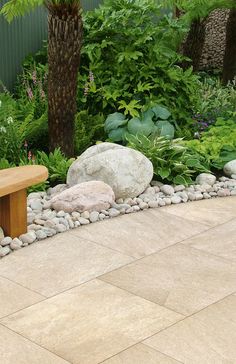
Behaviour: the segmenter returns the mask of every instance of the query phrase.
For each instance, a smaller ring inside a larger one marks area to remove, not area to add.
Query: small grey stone
[[[181,197],[177,195],[175,195],[171,197],[171,200],[172,204],[179,204],[181,201]]]
[[[110,208],[109,210],[108,208],[109,216],[111,217],[115,217],[119,215],[120,215],[120,211],[118,211],[118,210],[114,208]]]
[[[148,203],[144,202],[143,202],[139,204],[139,206],[141,210],[148,209]]]
[[[59,223],[63,224],[68,228],[69,228],[69,224],[67,220],[65,218],[61,217],[60,219],[59,217]]]
[[[209,193],[205,192],[203,194],[203,198],[206,199],[210,199],[211,197],[211,195]]]
[[[90,221],[88,219],[81,217],[77,220],[79,221],[81,225],[86,225],[90,223]]]
[[[117,205],[118,204],[122,204],[124,201],[124,199],[122,198],[120,198],[116,200]]]
[[[66,226],[62,224],[59,224],[55,226],[55,230],[59,233],[65,232],[67,230]]]
[[[76,228],[80,226],[80,222],[79,221],[75,221],[74,226],[75,224],[75,228]]]
[[[11,248],[10,250],[9,246],[3,246],[5,247],[0,247],[0,257],[4,257],[5,256],[11,252]]]
[[[80,217],[80,213],[75,211],[71,213],[72,218],[74,221],[78,221],[79,217]]]
[[[28,231],[36,231],[41,229],[41,226],[36,224],[32,224],[27,227]]]
[[[42,219],[45,220],[49,220],[55,218],[57,215],[56,211],[50,210],[45,210],[42,214]]]
[[[57,212],[56,216],[59,217],[64,217],[66,213],[64,211],[60,211],[58,212]]]
[[[101,210],[101,214],[102,213],[107,216],[109,215],[109,212],[106,210]]]
[[[35,219],[34,222],[35,224],[40,225],[44,225],[46,221],[41,219]]]
[[[41,199],[41,193],[39,192],[34,192],[30,193],[27,197],[28,200],[35,199]]]
[[[31,207],[27,206],[27,213],[33,212],[32,211]]]
[[[58,184],[58,185],[52,188],[50,188],[47,190],[47,194],[50,195],[55,195],[62,192],[68,188],[68,185],[66,184]]]
[[[34,199],[30,200],[30,206],[32,209],[33,210],[41,211],[43,210],[43,206],[41,202],[41,199]]]
[[[165,203],[165,205],[171,205],[171,198],[166,198],[168,197],[164,198],[163,200]]]
[[[69,228],[72,229],[75,227],[73,220],[72,222],[72,219],[68,219],[67,222],[68,220]]]
[[[132,206],[133,204],[133,199],[131,198],[126,198],[125,200],[124,198],[124,203]]]
[[[34,231],[28,231],[30,232],[20,235],[19,239],[25,244],[32,244],[36,239],[36,235]]]
[[[155,193],[161,192],[160,191],[160,187],[156,186],[153,188],[155,189]]]
[[[142,199],[138,197],[137,199],[136,197],[136,203],[139,204],[144,201]]]
[[[236,180],[236,174],[232,174],[231,177],[232,179]]]
[[[162,207],[166,205],[165,202],[165,200],[163,199],[159,199],[158,202],[160,207]]]
[[[148,187],[145,191],[144,193],[149,195],[150,194],[151,195],[156,193],[154,192],[156,192],[154,187]]]
[[[9,245],[10,245],[11,241],[12,243],[12,238],[10,237],[6,237],[2,239],[0,243],[1,246],[3,247]]]
[[[209,195],[212,197],[218,196],[217,195],[217,193],[213,191],[208,193],[210,194]]]
[[[133,211],[138,212],[136,211],[140,211],[140,207],[137,205],[133,206],[132,207]],[[126,209],[126,211],[127,211],[127,210]]]
[[[179,192],[185,190],[185,186],[183,185],[178,185],[174,187],[174,191],[177,192]]]
[[[33,223],[35,218],[35,214],[33,213],[28,213],[27,216],[27,220],[28,224],[32,224]]]
[[[174,193],[175,192],[173,187],[169,185],[163,185],[163,187],[162,185],[160,189],[164,194],[169,195],[173,195]]]
[[[50,209],[51,207],[51,203],[49,201],[45,201],[44,199],[43,204],[43,209]]]
[[[151,186],[156,186],[160,187],[163,186],[163,183],[158,181],[153,180],[152,182],[151,180]]]
[[[232,195],[230,196],[236,196],[236,189],[232,189],[234,190],[231,190],[230,194]]]
[[[81,213],[81,217],[85,219],[89,219],[90,215],[91,214],[87,211],[85,211]]]
[[[99,220],[104,220],[106,215],[105,215],[102,213],[100,213],[99,216]]]
[[[45,222],[44,226],[50,228],[54,229],[55,227],[55,222],[52,220],[49,220],[45,221]]]
[[[125,210],[131,207],[129,206],[131,205],[123,203],[121,204],[114,203],[110,205],[112,206],[111,207],[116,209],[118,210],[125,209]]]
[[[196,199],[196,195],[193,193],[192,192],[188,192],[188,197],[190,201],[195,201]]]
[[[220,181],[224,182],[228,180],[228,178],[224,176],[223,176],[219,178],[219,182]]]
[[[230,196],[230,190],[228,189],[220,189],[217,193],[218,197],[223,197]]]
[[[10,248],[13,250],[17,250],[21,249],[22,245],[23,245],[22,241],[17,238],[14,238],[10,244]]]
[[[197,193],[195,194],[196,200],[196,201],[204,199],[203,198],[203,194],[201,193]]]
[[[90,217],[89,218],[92,223],[96,222],[97,220],[98,222],[99,216],[99,212],[95,211],[93,211],[90,213]]]
[[[134,211],[134,207],[133,206],[131,207],[124,212],[127,214],[135,212]]]
[[[158,201],[149,201],[148,206],[151,208],[155,208],[159,207],[159,205]]]
[[[48,237],[47,236],[47,235],[45,231],[41,230],[38,230],[35,232],[37,240],[42,240]]]
[[[43,227],[42,230],[46,233],[48,237],[50,237],[56,234],[56,230],[51,228]]]

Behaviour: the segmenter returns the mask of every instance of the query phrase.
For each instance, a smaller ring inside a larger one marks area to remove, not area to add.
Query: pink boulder
[[[51,207],[58,211],[62,210],[63,211],[70,213],[74,211],[82,212],[87,211],[100,211],[104,209],[108,209],[113,202],[114,204],[115,196],[113,191],[110,186],[101,181],[91,181],[78,184],[58,194],[51,199]]]

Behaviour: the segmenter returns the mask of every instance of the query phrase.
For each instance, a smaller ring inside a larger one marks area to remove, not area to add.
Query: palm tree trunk
[[[236,9],[231,9],[228,20],[226,30],[226,46],[224,58],[223,69],[223,84],[227,84],[228,82],[233,80],[236,75]]]
[[[64,13],[61,17],[49,12],[48,19],[49,40],[48,43],[48,61],[49,65],[48,88],[48,101],[49,147],[51,151],[60,146],[62,152],[66,155],[70,157],[74,155],[74,121],[76,110],[77,84],[77,75],[79,66],[81,45],[82,45],[82,19],[79,10],[77,15]]]
[[[184,56],[189,58],[193,61],[184,61],[181,66],[185,69],[191,66],[192,66],[194,71],[200,70],[199,69],[202,53],[205,40],[205,36],[206,28],[207,18],[202,19],[204,20],[197,19],[192,21],[191,27],[187,37],[183,45],[183,50],[182,52]]]

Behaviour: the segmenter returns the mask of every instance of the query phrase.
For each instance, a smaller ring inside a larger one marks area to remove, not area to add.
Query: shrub
[[[203,133],[200,140],[196,140],[186,141],[185,145],[195,151],[201,154],[211,166],[215,168],[220,170],[223,168],[224,164],[231,160],[236,159],[236,122],[233,120],[226,120],[222,118],[218,118],[214,126],[211,126],[208,131]]]
[[[179,123],[184,123],[189,119],[190,111],[197,100],[197,90],[199,86],[198,77],[193,74],[191,69],[184,71],[178,64],[182,58],[176,51],[176,43],[177,35],[183,30],[178,28],[177,21],[168,16],[161,15],[161,8],[155,0],[142,0],[138,1],[122,0],[106,0],[100,7],[84,15],[84,42],[80,69],[78,99],[79,106],[88,109],[89,113],[94,115],[101,111],[105,114],[109,114],[123,108],[132,116],[145,106],[150,107],[157,103],[164,104],[168,108]]]
[[[191,152],[187,147],[182,144],[182,139],[178,139],[170,140],[164,137],[157,136],[147,137],[143,135],[134,136],[130,135],[128,138],[129,146],[143,153],[153,164],[155,176],[159,179],[176,184],[182,184],[187,185],[192,182],[192,178],[197,172],[208,172],[207,165],[202,157],[201,158],[197,152]]]

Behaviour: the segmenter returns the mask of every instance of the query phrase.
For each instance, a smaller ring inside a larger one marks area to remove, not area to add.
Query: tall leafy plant
[[[164,104],[180,122],[185,120],[195,101],[198,87],[198,81],[196,76],[192,74],[192,70],[183,71],[178,65],[183,58],[175,51],[182,34],[185,30],[177,20],[168,15],[163,16],[161,4],[154,0],[141,0],[137,1],[123,0],[105,0],[100,7],[84,15],[84,41],[83,45],[79,81],[80,87],[78,91],[78,102],[83,104],[85,109],[89,109],[89,113],[95,114],[103,109],[104,114],[110,114],[118,109],[132,116],[136,116],[144,105],[151,107],[157,103]]]

